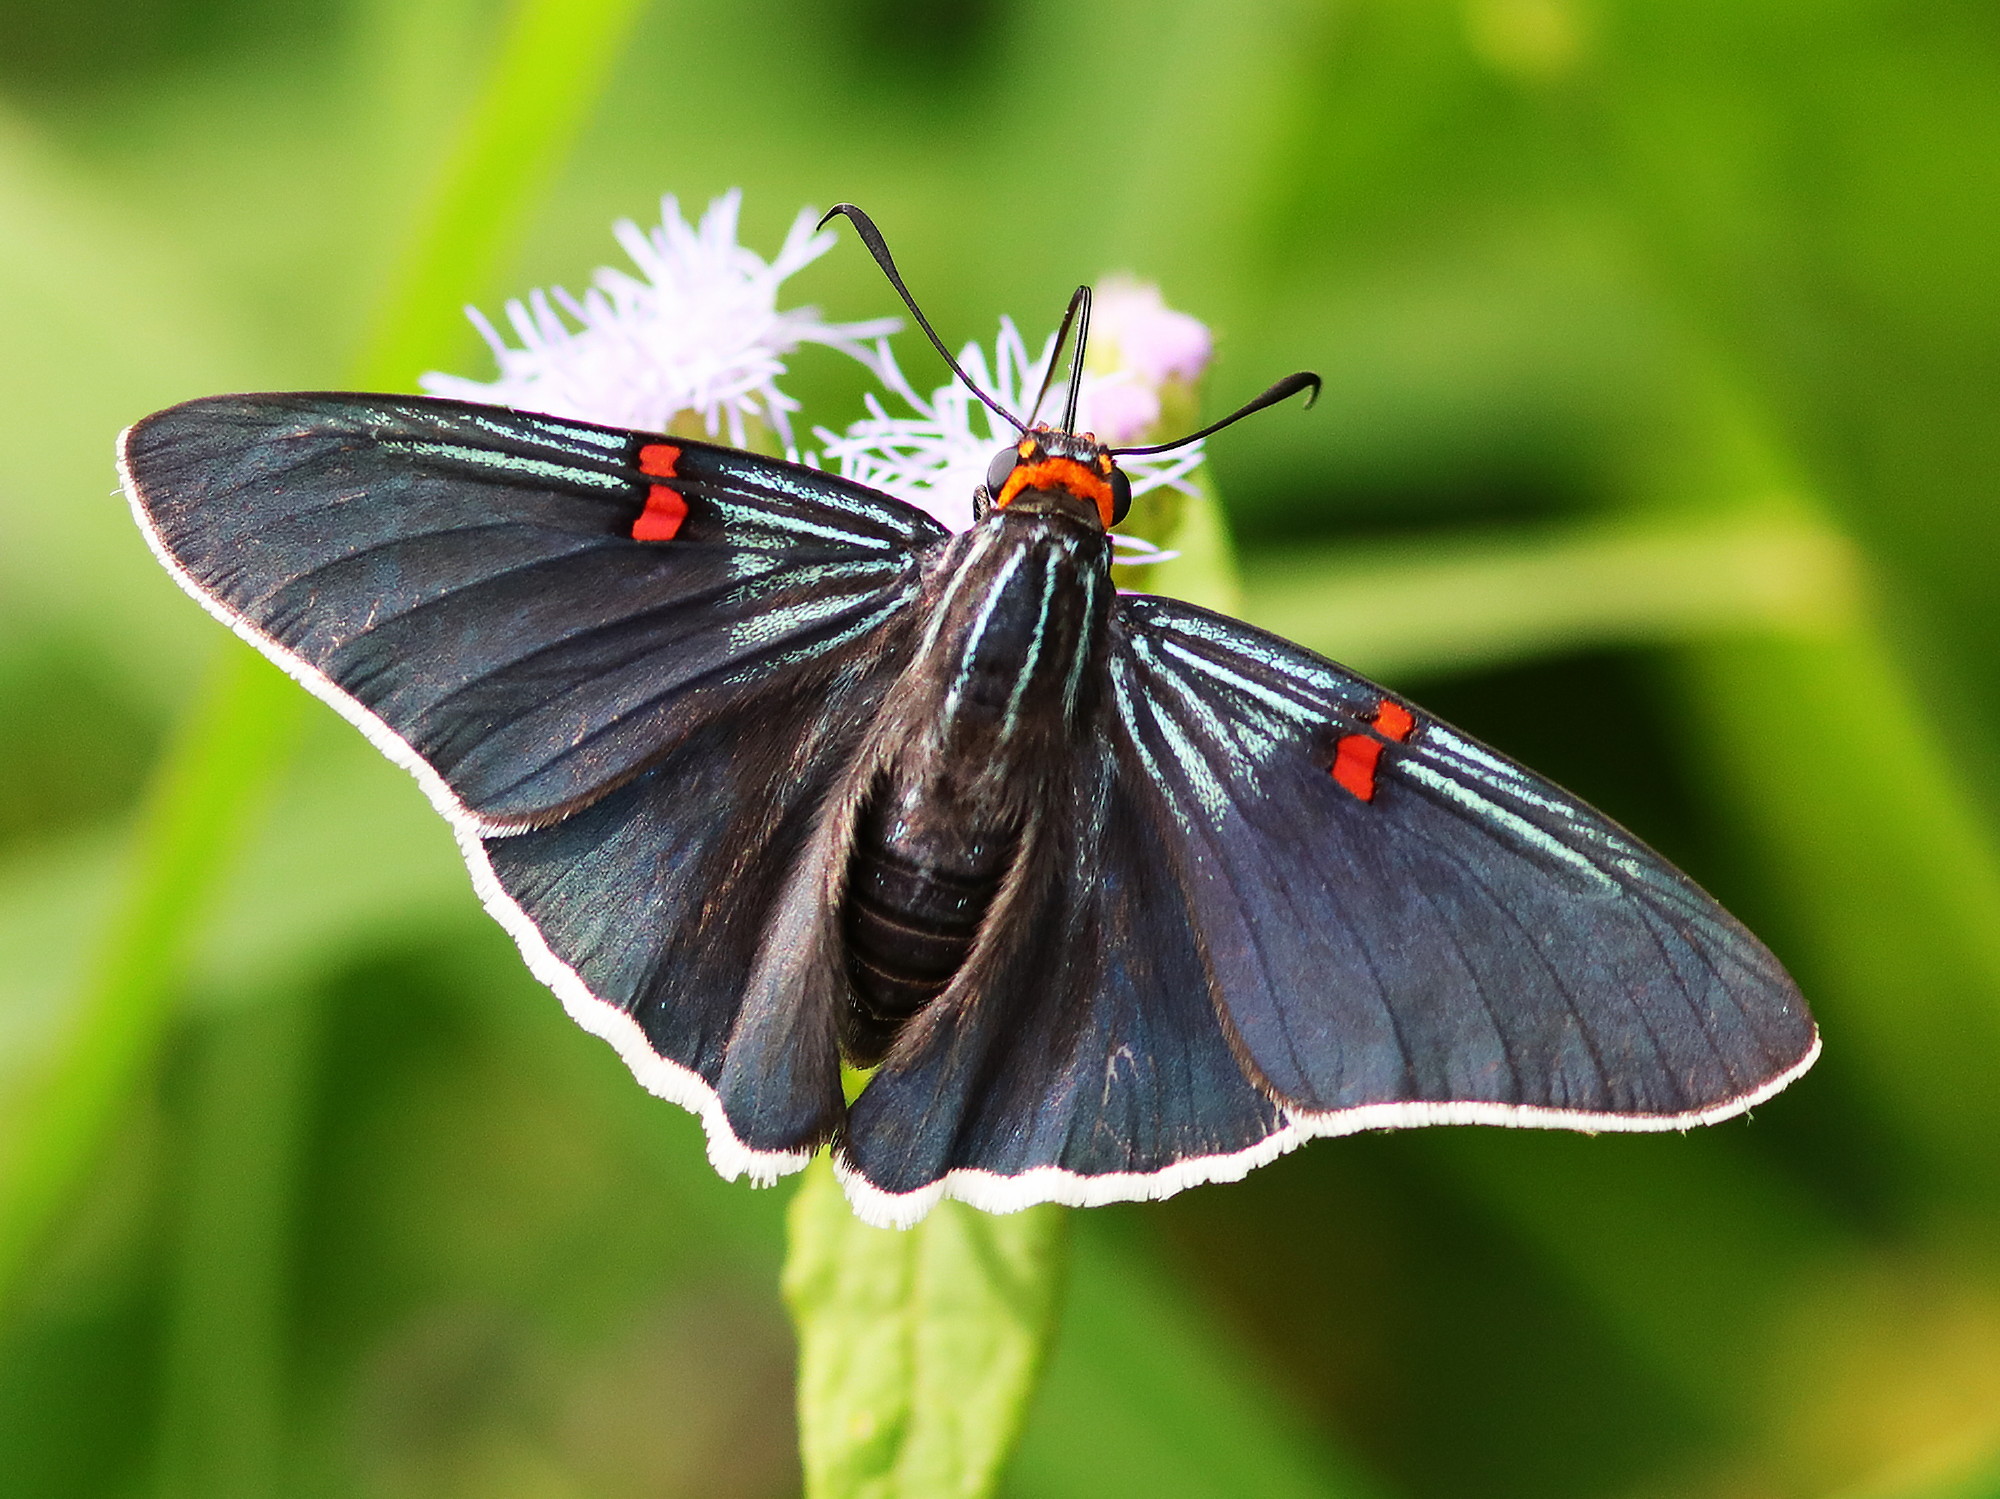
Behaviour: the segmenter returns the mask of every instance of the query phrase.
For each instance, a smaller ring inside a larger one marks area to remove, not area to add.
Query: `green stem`
[[[1631,645],[1658,646],[1775,629],[1823,636],[1851,625],[1860,610],[1860,564],[1850,543],[1830,527],[1799,515],[1696,515],[1644,523],[1592,524],[1534,534],[1519,532],[1413,543],[1305,547],[1245,559],[1247,610],[1254,622],[1367,673],[1391,679],[1467,670],[1576,650]]]
[[[127,890],[74,1008],[69,1030],[21,1111],[0,1175],[0,1310],[17,1301],[23,1269],[152,1062],[209,901],[285,767],[302,718],[304,698],[262,661],[234,650],[222,661],[157,770],[140,819]],[[484,290],[597,95],[638,8],[638,0],[520,0],[504,35],[488,83],[462,131],[385,305],[384,320],[353,368],[363,385],[405,388],[426,365],[447,360],[462,340],[458,308]]]
[[[1163,489],[1137,499],[1126,530],[1176,555],[1164,562],[1116,568],[1114,579],[1121,588],[1176,597],[1219,612],[1239,615],[1243,608],[1244,583],[1227,518],[1206,465],[1194,472],[1192,494]]]

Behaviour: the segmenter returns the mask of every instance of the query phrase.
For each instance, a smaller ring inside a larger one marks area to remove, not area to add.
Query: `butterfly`
[[[1314,1136],[1454,1122],[1619,1131],[1679,1129],[1735,1116],[1785,1086],[1817,1057],[1818,1033],[1794,984],[1759,940],[1660,856],[1572,796],[1382,687],[1283,639],[1191,604],[1114,589],[1110,532],[1131,502],[1123,455],[1076,431],[1074,373],[1062,422],[1006,417],[1020,438],[995,455],[970,528],[954,534],[908,503],[816,469],[701,441],[440,399],[341,393],[221,395],[147,416],[120,439],[121,476],[140,528],[181,587],[409,770],[454,829],[480,897],[579,1025],[611,1043],[644,1086],[699,1115],[718,1171],[769,1183],[828,1146],[855,1210],[873,1224],[910,1225],[946,1195],[989,1210],[1162,1197],[1193,1184],[1234,1179]],[[841,207],[958,378],[866,215]],[[1319,383],[1299,374],[1196,437]],[[1057,342],[1078,318],[1077,370],[1090,302],[1081,289]],[[850,1102],[842,1067],[871,1069]]]

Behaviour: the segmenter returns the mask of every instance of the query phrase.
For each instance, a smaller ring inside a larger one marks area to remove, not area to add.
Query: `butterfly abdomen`
[[[960,809],[923,796],[921,787],[905,787],[903,796],[889,793],[871,801],[862,818],[850,866],[843,922],[849,976],[858,1004],[848,1048],[863,1064],[877,1059],[902,1024],[946,988],[967,957],[1015,850],[1017,831],[1007,826],[972,827]]]
[[[858,1062],[878,1058],[902,1023],[947,988],[974,948],[992,903],[1017,854],[1026,817],[1066,766],[1079,716],[1090,700],[1091,662],[1101,658],[1111,590],[1103,533],[1056,516],[994,513],[952,543],[934,578],[938,599],[917,654],[890,697],[883,724],[883,768],[860,812],[848,866],[841,926],[855,1003],[846,1044]]]

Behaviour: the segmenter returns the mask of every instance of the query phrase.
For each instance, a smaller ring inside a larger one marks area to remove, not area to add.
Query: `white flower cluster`
[[[905,377],[885,342],[897,320],[828,324],[811,308],[778,309],[782,281],[832,247],[834,235],[815,231],[813,211],[801,211],[776,258],[768,263],[736,242],[741,192],[734,191],[712,202],[697,228],[684,221],[675,197],[663,199],[661,226],[648,232],[622,221],[613,230],[641,275],[601,268],[581,300],[558,288],[506,304],[515,347],[476,308],[467,310],[499,361],[499,379],[483,383],[434,372],[421,380],[428,393],[658,432],[692,412],[709,432],[743,445],[749,419],[763,422],[791,449],[790,415],[800,407],[776,385],[788,355],[809,342],[835,348],[865,363],[909,416],[891,416],[877,395],[866,397],[868,415],[840,432],[814,428],[822,450],[803,456],[927,510],[953,530],[971,524],[973,495],[995,453],[1015,440],[1016,433],[955,380],[924,398]],[[1121,278],[1097,292],[1090,349],[1079,394],[1079,424],[1112,445],[1154,437],[1164,383],[1198,378],[1210,354],[1209,334],[1197,320],[1166,307],[1157,289]],[[1053,335],[1033,360],[1012,320],[1002,319],[992,358],[972,344],[959,357],[965,371],[1003,407],[1024,416],[1056,353]],[[1170,453],[1122,460],[1135,496],[1164,485],[1185,489],[1204,452],[1199,441]],[[1116,535],[1122,562],[1154,561],[1170,556],[1135,538]]]
[[[973,496],[996,452],[1018,440],[1015,431],[956,380],[937,388],[927,400],[913,389],[884,343],[877,352],[877,374],[889,391],[915,415],[892,418],[875,395],[866,397],[869,415],[839,434],[816,428],[823,454],[844,476],[885,491],[924,509],[953,530],[971,524]],[[1032,360],[1013,321],[1002,318],[991,364],[981,346],[969,344],[959,353],[959,364],[1004,409],[1025,415],[1056,353],[1053,334]],[[1112,425],[1129,406],[1137,381],[1123,369],[1097,374],[1087,369],[1079,393],[1079,424],[1109,441],[1125,441],[1140,433]],[[1121,460],[1135,496],[1164,485],[1186,488],[1187,477],[1203,462],[1202,443],[1196,442],[1169,454]],[[1157,560],[1165,556],[1138,539],[1116,534],[1114,541],[1134,553],[1120,561]]]
[[[777,309],[780,284],[833,247],[836,236],[814,230],[815,213],[802,209],[775,260],[768,262],[737,243],[740,190],[712,201],[698,228],[685,222],[674,197],[662,199],[662,224],[649,232],[622,220],[613,229],[641,276],[604,267],[581,300],[559,288],[507,303],[506,315],[520,346],[514,348],[477,309],[467,309],[499,363],[500,379],[487,384],[432,372],[420,382],[429,393],[646,430],[664,430],[677,416],[692,411],[713,436],[726,424],[731,443],[746,442],[746,419],[759,419],[789,443],[795,402],[774,383],[785,370],[784,358],[807,342],[827,345],[870,362],[869,342],[901,326],[895,318],[844,324],[824,322],[814,308]]]

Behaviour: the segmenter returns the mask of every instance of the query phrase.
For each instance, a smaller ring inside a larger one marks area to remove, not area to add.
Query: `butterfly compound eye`
[[[1109,480],[1113,498],[1111,520],[1111,524],[1115,525],[1123,521],[1129,511],[1132,501],[1132,494],[1129,478],[1122,469],[1114,468]]]
[[[986,485],[991,495],[997,499],[1003,487],[1020,458],[1016,447],[1010,446],[1001,450],[990,462],[986,476]]]

